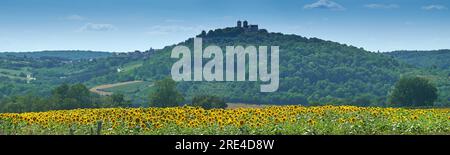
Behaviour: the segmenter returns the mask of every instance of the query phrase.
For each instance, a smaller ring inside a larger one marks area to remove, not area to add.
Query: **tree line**
[[[423,77],[411,76],[403,76],[391,89],[388,93],[387,97],[387,101],[377,100],[373,100],[373,96],[369,95],[370,94],[358,96],[351,100],[341,99],[331,99],[331,102],[317,103],[310,103],[309,106],[328,105],[342,105],[365,106],[397,107],[432,107],[438,98],[438,89],[431,81]],[[185,99],[181,93],[176,89],[176,82],[169,78],[168,77],[155,83],[156,92],[150,95],[150,105],[156,107],[171,107],[183,105]],[[219,97],[211,95],[197,95],[192,98],[191,106],[195,106],[202,107],[206,109],[219,108],[226,108],[227,106],[225,101]],[[377,105],[372,105],[371,102],[381,102]]]
[[[116,93],[110,96],[101,96],[91,93],[85,85],[81,84],[76,84],[72,85],[64,84],[52,90],[50,97],[42,97],[30,94],[22,96],[15,96],[4,99],[0,102],[0,112],[35,112],[53,110],[66,110],[82,108],[98,108],[121,107],[132,107],[131,101],[125,99],[124,95]],[[396,107],[425,107],[433,106],[434,102],[438,99],[438,91],[435,85],[425,78],[405,76],[398,81],[389,93],[387,101],[383,106]],[[177,88],[177,83],[170,78],[166,78],[155,82],[155,92],[149,95],[150,107],[174,107],[186,105],[185,99],[183,95]],[[191,106],[201,107],[206,109],[221,108],[226,108],[227,105],[224,99],[216,96],[198,94],[192,98],[192,102],[187,104]],[[372,96],[360,96],[351,101],[334,99],[334,102],[322,103],[310,103],[309,106],[314,106],[326,104],[337,105],[350,105],[354,104],[358,106],[370,106]]]
[[[69,84],[63,84],[52,90],[51,95],[47,97],[43,97],[35,95],[31,93],[21,96],[14,96],[5,98],[4,97],[0,103],[0,112],[36,112],[54,110],[66,110],[82,108],[97,108],[120,107],[131,107],[131,102],[125,99],[124,95],[120,94],[114,94],[110,96],[101,96],[91,93],[85,85],[81,84],[67,85]]]
[[[109,96],[101,96],[91,93],[85,85],[81,84],[77,84],[71,85],[67,84],[63,84],[51,90],[51,95],[47,97],[43,97],[30,93],[26,95],[7,97],[2,99],[0,103],[0,112],[5,113],[41,112],[43,111],[58,110],[64,110],[92,108],[105,108],[128,107],[133,107],[130,100],[126,100],[124,95],[119,93],[115,93]],[[156,92],[149,94],[150,104],[151,107],[175,107],[184,105],[184,96],[176,89],[176,82],[169,78],[157,81],[155,84]],[[219,97],[206,95],[201,95],[194,97],[193,102],[189,105],[201,107],[206,109],[219,108],[226,108],[227,106],[226,102]]]

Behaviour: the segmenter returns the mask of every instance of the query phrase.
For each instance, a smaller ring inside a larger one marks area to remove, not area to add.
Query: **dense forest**
[[[399,51],[389,52],[385,53],[385,54],[393,57],[399,60],[407,63],[414,66],[429,69],[436,69],[449,70],[450,68],[450,60],[449,62],[450,54],[450,50],[445,50],[423,51]]]
[[[416,51],[399,51],[388,53],[374,53],[352,46],[315,38],[308,38],[296,35],[287,35],[280,33],[271,33],[264,29],[253,31],[249,31],[239,28],[226,28],[203,32],[196,37],[203,37],[203,46],[216,45],[220,47],[241,45],[270,46],[280,46],[280,87],[276,93],[263,93],[259,91],[260,82],[177,82],[177,88],[185,98],[185,103],[190,103],[195,96],[215,96],[227,102],[237,102],[261,104],[291,104],[314,105],[332,104],[337,105],[379,106],[386,106],[388,96],[394,85],[403,76],[419,76],[431,81],[436,86],[439,97],[435,105],[444,106],[450,105],[449,62],[445,60],[450,56],[449,50],[443,50],[426,52]],[[100,85],[137,80],[146,83],[112,88],[111,92],[119,92],[124,95],[124,99],[130,100],[134,106],[148,106],[149,101],[148,96],[155,91],[151,86],[152,82],[163,79],[170,76],[171,65],[178,60],[169,58],[174,44],[161,49],[153,49],[123,53],[111,53],[87,51],[52,51],[17,53],[0,53],[0,96],[1,104],[20,102],[35,96],[41,96],[43,102],[56,103],[54,90],[65,84],[73,85],[82,84],[88,89]],[[109,100],[92,94],[90,102],[94,108],[104,103],[97,100]],[[193,37],[178,44],[193,48]],[[54,106],[54,110],[62,107]]]
[[[280,82],[280,87],[277,93],[259,93],[259,84],[248,82],[241,83],[231,82],[181,82],[178,87],[189,97],[199,94],[222,96],[228,101],[235,102],[281,104],[298,104],[333,103],[350,104],[364,99],[367,104],[382,105],[389,90],[398,79],[403,72],[407,72],[413,68],[390,57],[382,54],[372,53],[359,48],[314,38],[307,38],[295,35],[286,35],[279,33],[270,33],[265,30],[253,31],[247,31],[237,28],[225,28],[203,33],[199,35],[203,40],[204,47],[211,44],[223,47],[230,45],[264,45],[268,46],[275,45],[280,46]],[[149,78],[149,80],[160,79],[170,74],[170,67],[176,60],[170,58],[171,46],[165,48],[145,62],[143,66],[136,70],[136,74],[141,77]],[[192,48],[193,44],[193,37],[178,45],[185,45]]]

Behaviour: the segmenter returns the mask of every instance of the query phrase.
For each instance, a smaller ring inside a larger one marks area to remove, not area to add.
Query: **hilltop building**
[[[249,31],[258,31],[259,27],[258,29],[258,25],[250,25],[249,29],[251,30]]]
[[[237,20],[237,26],[235,27],[239,28],[243,28],[248,31],[257,31],[259,30],[258,25],[250,25],[249,26],[248,21],[243,21],[243,22],[239,20],[238,22]]]

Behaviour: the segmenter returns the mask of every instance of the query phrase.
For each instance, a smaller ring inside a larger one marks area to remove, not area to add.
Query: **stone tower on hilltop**
[[[235,27],[239,28],[243,28],[247,31],[257,31],[259,30],[258,25],[249,25],[247,20],[246,22],[246,20],[242,22],[239,20],[237,22],[237,26]]]
[[[242,23],[239,19],[237,22],[237,27],[240,28],[242,27]]]

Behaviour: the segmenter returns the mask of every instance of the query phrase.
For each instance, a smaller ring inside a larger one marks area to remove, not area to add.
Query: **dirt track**
[[[113,94],[112,92],[108,92],[103,90],[106,89],[111,88],[119,86],[126,85],[130,84],[144,82],[142,81],[127,81],[129,82],[124,82],[111,84],[101,85],[91,88],[90,91],[97,94],[104,96],[108,96]]]

